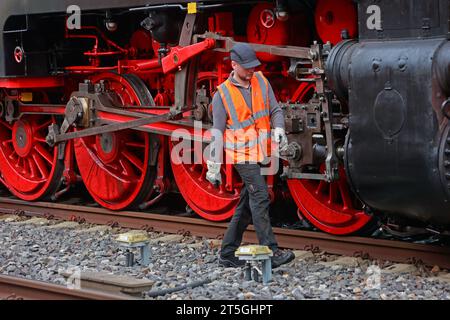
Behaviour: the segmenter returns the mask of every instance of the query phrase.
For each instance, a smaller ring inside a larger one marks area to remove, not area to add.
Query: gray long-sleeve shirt
[[[212,100],[213,118],[213,125],[212,136],[215,141],[221,139],[226,128],[227,119],[228,115],[219,92],[216,92]],[[269,82],[268,86],[271,124],[272,128],[285,128],[283,111],[276,100],[272,87]],[[252,89],[251,85],[247,88],[242,85],[235,80],[232,72],[229,78],[232,84],[238,88],[249,107],[252,108]],[[218,152],[212,147],[211,154],[212,161],[220,162],[220,156],[221,152]]]

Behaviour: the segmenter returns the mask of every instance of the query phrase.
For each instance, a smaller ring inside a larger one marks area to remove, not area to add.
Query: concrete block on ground
[[[14,224],[21,225],[31,224],[35,225],[40,226],[48,225],[49,224],[49,220],[44,218],[32,217],[34,218],[30,218],[32,219],[16,222],[12,223]]]
[[[307,259],[314,258],[314,254],[310,251],[298,250],[294,250],[296,251],[293,251],[296,260],[305,260]]]
[[[45,227],[47,228],[45,229],[71,229],[79,227],[80,225],[78,222],[68,221],[64,222],[58,223],[57,224]]]
[[[143,292],[148,291],[153,287],[154,281],[146,279],[139,279],[127,276],[118,275],[102,272],[81,272],[80,277],[81,289],[89,289],[101,291],[106,291],[114,293],[121,293],[133,295],[139,295]],[[73,277],[73,274],[69,273],[62,273],[65,278]]]
[[[172,235],[168,235],[153,239],[150,240],[150,244],[165,243],[169,244],[172,243],[178,243],[182,241],[184,237],[181,235],[174,234]]]
[[[320,262],[319,264],[330,267],[333,266],[337,265],[345,267],[358,267],[360,263],[360,261],[358,258],[352,257],[340,257],[333,261],[324,262]]]
[[[197,243],[188,244],[187,246],[188,248],[197,249],[199,249],[203,247],[203,243],[201,242],[199,242]]]
[[[445,272],[441,272],[436,276],[428,278],[431,281],[440,281],[445,282],[449,284],[450,284],[450,273]]]
[[[392,274],[411,273],[415,272],[418,270],[417,269],[414,265],[408,264],[394,264],[390,266],[383,269],[382,268],[382,273]]]
[[[207,241],[206,239],[209,248],[213,249],[216,248],[220,248],[222,244],[222,240],[212,239],[208,239]]]
[[[15,222],[20,220],[21,218],[19,216],[10,214],[5,214],[7,215],[1,215],[0,217],[0,221],[9,222],[7,223],[11,222]]]
[[[78,234],[91,233],[98,233],[96,232],[104,233],[112,231],[112,228],[109,226],[99,225],[101,226],[97,226],[86,229],[77,230],[74,232]]]

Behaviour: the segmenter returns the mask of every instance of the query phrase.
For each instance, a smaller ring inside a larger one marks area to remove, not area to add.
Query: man
[[[261,65],[251,45],[241,43],[234,45],[230,55],[233,70],[228,79],[220,85],[212,100],[213,112],[213,142],[211,150],[211,160],[207,160],[208,170],[206,179],[215,185],[222,184],[220,172],[222,149],[218,147],[217,141],[222,140],[225,132],[225,140],[223,144],[225,148],[226,161],[232,161],[244,184],[240,196],[240,200],[224,237],[218,263],[226,267],[242,267],[245,263],[233,255],[241,243],[244,232],[252,220],[255,228],[260,245],[265,245],[271,248],[274,254],[271,267],[275,268],[292,260],[294,256],[293,251],[283,251],[279,249],[270,224],[269,211],[270,202],[267,184],[264,177],[261,173],[261,164],[270,151],[270,134],[272,133],[274,141],[279,144],[281,150],[287,145],[287,139],[284,128],[284,119],[283,112],[276,100],[271,86],[261,72],[255,72],[255,67]]]

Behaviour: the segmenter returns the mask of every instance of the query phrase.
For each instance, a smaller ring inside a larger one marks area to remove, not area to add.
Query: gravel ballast
[[[35,223],[28,223],[19,219],[11,218],[0,220],[0,273],[2,274],[67,285],[67,281],[62,274],[69,272],[98,271],[155,281],[149,295],[143,294],[145,299],[181,300],[218,299],[229,300],[293,300],[316,299],[331,300],[378,299],[383,300],[398,299],[419,300],[450,299],[450,279],[447,273],[437,267],[432,269],[422,266],[398,265],[388,262],[374,261],[348,257],[341,257],[300,251],[296,253],[297,258],[292,262],[273,270],[273,281],[267,285],[253,281],[245,281],[242,269],[225,268],[218,266],[218,255],[220,248],[220,241],[178,235],[172,236],[155,233],[149,233],[151,240],[151,263],[147,266],[126,267],[125,251],[115,242],[116,234],[127,231],[100,226],[68,224],[58,227],[59,221],[40,220]]]

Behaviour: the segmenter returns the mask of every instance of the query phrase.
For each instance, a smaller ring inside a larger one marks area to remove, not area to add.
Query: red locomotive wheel
[[[338,235],[349,235],[357,232],[370,225],[373,219],[362,211],[358,206],[358,202],[353,195],[349,187],[344,170],[341,167],[339,171],[340,179],[337,181],[329,183],[325,181],[309,180],[288,180],[289,189],[296,203],[304,217],[316,227],[321,230],[328,233]],[[322,172],[325,172],[323,167]]]
[[[319,0],[316,7],[315,20],[317,31],[323,42],[330,41],[334,46],[342,40],[341,34],[342,30],[346,29],[351,39],[357,35],[357,12],[352,0]]]
[[[32,201],[39,200],[52,195],[59,187],[64,166],[63,161],[58,159],[58,155],[57,148],[48,146],[46,142],[46,137],[48,130],[48,126],[56,121],[53,117],[37,115],[25,115],[18,120],[10,124],[0,119],[0,171],[4,183],[11,192],[19,198],[28,201]]]
[[[215,188],[206,178],[207,167],[206,163],[202,160],[202,164],[185,164],[180,160],[187,158],[194,159],[194,148],[181,150],[179,154],[172,152],[173,148],[178,142],[170,142],[171,160],[173,173],[179,190],[188,204],[197,214],[206,219],[212,221],[224,221],[231,218],[239,201],[242,184],[240,177],[233,167],[228,167],[223,164],[221,169],[222,177],[222,183],[219,188]]]
[[[87,189],[93,198],[103,207],[113,210],[121,210],[137,206],[148,199],[151,193],[155,176],[155,168],[149,164],[151,139],[149,134],[133,130],[121,131],[83,138],[75,140],[75,155],[80,174]],[[100,75],[92,79],[93,83],[103,80],[110,90],[114,91],[121,99],[123,105],[152,105],[153,100],[144,83],[137,77],[129,75],[123,76],[110,73]]]
[[[290,192],[300,211],[298,213],[300,218],[303,218],[301,214],[316,227],[321,230],[328,233],[338,235],[347,235],[357,233],[357,232],[362,234],[366,231],[370,232],[374,224],[374,220],[357,207],[360,205],[350,189],[346,177],[344,169],[340,168],[339,172],[340,180],[330,183],[324,181],[310,180],[300,180],[296,179],[288,180],[288,185]],[[314,90],[314,85],[309,83],[303,83],[294,94],[293,101],[307,102],[311,97]],[[325,169],[323,164],[320,172],[324,172]]]

